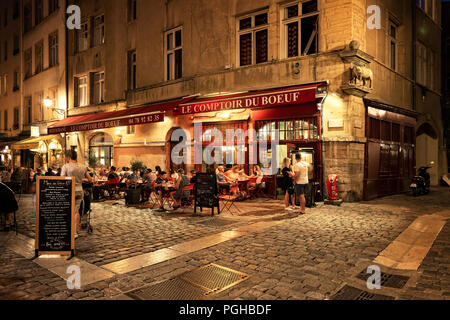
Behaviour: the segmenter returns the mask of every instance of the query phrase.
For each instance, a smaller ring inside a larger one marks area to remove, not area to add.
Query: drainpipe
[[[416,5],[416,0],[411,0],[412,12],[412,81],[413,79],[412,86],[412,103],[413,111],[416,111],[417,107],[416,94],[417,87],[416,86],[416,78],[417,74],[416,65],[417,52],[416,46],[417,36],[416,32],[417,24],[416,20],[417,16]]]
[[[68,28],[66,26],[64,27],[65,33],[65,84],[66,108],[64,114],[64,118],[68,118],[69,100],[69,74],[68,76],[69,68],[69,64],[68,60],[69,60],[68,32]],[[67,11],[66,10],[68,2],[68,0],[66,0],[63,8],[64,12],[65,21],[67,21],[68,17]],[[67,133],[64,133],[64,157],[67,150]]]

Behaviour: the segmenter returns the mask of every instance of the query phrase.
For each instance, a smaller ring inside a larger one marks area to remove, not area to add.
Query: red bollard
[[[338,178],[336,174],[331,174],[333,175],[329,175],[327,179],[327,187],[329,198],[329,200],[337,200],[339,199],[337,183],[338,182]]]

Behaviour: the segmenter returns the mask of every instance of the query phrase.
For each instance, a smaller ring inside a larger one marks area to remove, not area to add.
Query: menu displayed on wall
[[[36,256],[46,254],[73,255],[74,245],[74,224],[75,188],[75,178],[61,177],[37,177],[36,196],[37,207],[36,222]]]
[[[214,208],[217,208],[219,215],[220,213],[220,209],[219,204],[217,182],[215,174],[203,173],[197,173],[196,177],[195,194],[195,198],[194,213],[196,213],[197,207],[204,208],[208,208],[212,209],[212,215],[214,215]]]

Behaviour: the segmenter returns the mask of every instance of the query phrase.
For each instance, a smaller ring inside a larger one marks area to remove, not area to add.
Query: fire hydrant
[[[327,181],[327,187],[329,198],[329,200],[337,200],[339,199],[337,183],[338,182],[338,178],[336,174],[332,174],[328,176]]]

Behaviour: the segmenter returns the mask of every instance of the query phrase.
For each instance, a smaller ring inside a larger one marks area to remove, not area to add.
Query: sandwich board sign
[[[74,256],[75,246],[75,232],[76,228],[75,221],[75,189],[76,181],[74,177],[37,177],[36,188],[36,222],[35,245],[35,257],[42,255],[67,255]]]

